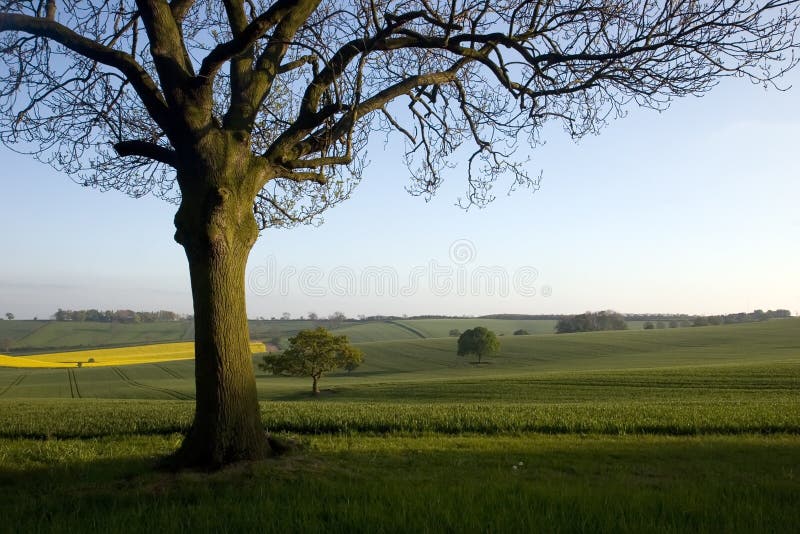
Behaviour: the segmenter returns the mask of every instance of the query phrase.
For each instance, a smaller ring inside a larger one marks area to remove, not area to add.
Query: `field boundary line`
[[[176,371],[167,367],[162,364],[156,363],[152,364],[157,367],[170,376],[176,379],[184,380],[183,379],[185,378],[181,375]]]
[[[24,340],[38,332],[48,326],[51,322],[52,321],[44,321],[42,325],[39,326],[33,330],[24,335],[24,336],[13,342],[14,345],[17,345]]]
[[[177,400],[194,400],[194,397],[183,393],[166,388],[159,387],[141,383],[130,378],[123,370],[118,367],[112,367],[111,369],[126,383],[131,386],[136,388],[163,393]]]
[[[416,329],[407,325],[400,323],[396,321],[386,321],[386,323],[391,324],[412,333],[418,337],[424,339],[428,339],[423,333]]]
[[[0,397],[4,396],[9,390],[18,385],[22,383],[27,376],[27,374],[20,374],[0,392]]]

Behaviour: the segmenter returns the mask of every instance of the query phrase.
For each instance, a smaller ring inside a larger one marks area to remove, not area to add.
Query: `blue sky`
[[[796,155],[800,130],[800,72],[795,72],[783,82],[797,86],[789,92],[767,91],[744,80],[727,80],[705,97],[677,100],[666,113],[631,108],[629,116],[576,144],[556,127],[546,130],[547,144],[530,152],[532,173],[543,172],[542,188],[534,194],[522,191],[506,197],[506,184],[498,184],[496,201],[484,209],[465,212],[453,205],[465,187],[463,166],[451,171],[438,195],[428,203],[404,192],[408,174],[401,162],[402,144],[374,143],[369,152],[371,163],[353,198],[327,213],[324,226],[265,231],[254,248],[248,268],[248,308],[250,317],[308,313],[395,314],[579,313],[586,310],[613,309],[624,312],[722,313],[773,307],[800,311],[800,209],[800,161]],[[0,313],[12,312],[19,318],[50,316],[57,308],[167,309],[191,313],[188,274],[182,250],[172,239],[174,206],[149,198],[135,200],[118,193],[84,189],[48,167],[2,148],[0,180]],[[374,273],[384,285],[368,283]]]

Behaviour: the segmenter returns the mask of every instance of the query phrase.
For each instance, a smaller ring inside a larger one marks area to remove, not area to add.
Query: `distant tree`
[[[281,316],[281,320],[291,320],[291,313],[287,312],[283,312]]]
[[[457,337],[461,335],[461,331],[458,329],[451,329],[448,335],[452,337]]]
[[[266,354],[263,358],[263,363],[258,365],[262,369],[276,375],[282,374],[292,376],[304,376],[312,378],[312,394],[316,395],[320,393],[318,383],[323,373],[339,368],[344,368],[351,371],[363,362],[363,355],[361,351],[349,344],[348,337],[343,335],[337,336],[332,334],[322,326],[314,329],[300,331],[297,335],[289,339],[289,348],[281,353]]]
[[[515,331],[514,330],[513,335],[530,335],[529,331],[528,331],[524,329],[519,329]]]
[[[319,318],[317,313],[313,312],[309,312],[308,316],[308,320],[314,322],[318,321]]]
[[[15,318],[14,314],[9,312],[5,314],[7,319],[9,320],[13,320]]]
[[[709,322],[708,323],[708,318],[703,316],[693,317],[691,324],[691,326],[695,327],[699,327],[708,326]]]
[[[654,329],[655,327],[654,323],[650,321],[648,321],[644,323],[643,328],[646,330]]]
[[[328,317],[329,326],[332,328],[337,328],[341,326],[342,322],[346,321],[347,317],[342,311],[337,311],[333,313]]]
[[[566,317],[559,319],[555,327],[556,333],[568,333],[598,331],[609,330],[622,330],[627,329],[627,323],[622,315],[610,310],[598,312],[588,312],[579,315]]]
[[[660,320],[656,322],[656,328],[659,329],[665,329],[666,327],[666,323],[663,321]]]
[[[465,356],[471,354],[477,356],[479,365],[483,357],[490,356],[498,352],[500,347],[500,344],[495,333],[483,327],[479,326],[468,330],[461,334],[458,340],[458,344],[457,352],[458,356]]]
[[[669,328],[678,328],[679,324],[677,320],[673,320],[669,321]]]

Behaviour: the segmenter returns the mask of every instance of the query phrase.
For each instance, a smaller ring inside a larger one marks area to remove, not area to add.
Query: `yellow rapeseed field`
[[[181,342],[177,343],[154,344],[119,348],[83,350],[33,355],[29,357],[0,355],[0,367],[35,368],[55,368],[76,367],[79,363],[83,367],[97,367],[141,364],[190,359],[194,358],[194,342]],[[253,353],[265,352],[265,347],[263,343],[251,342],[250,346]]]

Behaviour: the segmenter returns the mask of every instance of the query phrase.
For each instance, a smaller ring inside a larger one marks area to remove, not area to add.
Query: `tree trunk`
[[[175,238],[185,249],[189,265],[194,309],[195,341],[196,410],[191,429],[173,459],[173,468],[193,467],[214,468],[238,461],[263,459],[269,454],[270,448],[261,422],[252,357],[250,350],[245,298],[245,271],[248,255],[259,233],[252,212],[252,198],[220,183],[219,177],[210,172],[211,176],[201,176],[197,188],[190,188],[182,184],[182,204],[175,217],[176,229]],[[226,169],[219,172],[225,178]]]
[[[320,394],[320,391],[318,385],[318,377],[316,376],[312,376],[313,383],[312,386],[312,394],[316,396]]]

